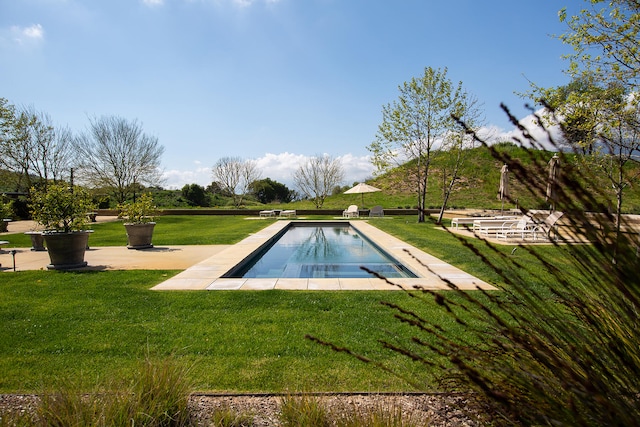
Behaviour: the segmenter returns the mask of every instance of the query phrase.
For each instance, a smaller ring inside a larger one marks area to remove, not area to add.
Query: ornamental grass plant
[[[593,181],[592,171],[563,162],[564,153],[560,152],[561,172],[557,178],[554,200],[548,200],[552,208],[564,212],[562,232],[546,246],[514,244],[506,252],[504,247],[479,238],[474,242],[452,234],[465,249],[465,256],[490,269],[498,278],[499,292],[461,291],[449,282],[450,291],[432,291],[418,287],[406,294],[424,305],[417,309],[388,300],[382,302],[396,316],[397,324],[380,343],[382,347],[402,355],[427,371],[437,372],[440,389],[469,393],[473,407],[481,407],[490,425],[608,426],[613,425],[640,426],[640,320],[638,313],[640,306],[640,264],[638,231],[610,212],[609,207],[600,203],[602,187],[582,185]],[[514,179],[524,183],[536,197],[543,197],[549,184],[549,160],[554,153],[542,158],[532,152],[531,165],[527,167],[496,148],[487,146],[499,163],[508,165]],[[406,378],[417,388],[426,387],[419,377],[411,377],[396,367],[365,358],[351,349],[311,336],[312,340]],[[523,134],[514,142],[543,149],[537,139],[523,129]],[[412,329],[410,338],[401,338],[396,332]],[[582,206],[592,206],[599,215],[586,213]],[[574,243],[575,235],[588,239],[589,243]],[[543,129],[544,138],[554,142],[554,136]],[[461,326],[466,333],[457,332]],[[559,257],[561,250],[567,257]]]

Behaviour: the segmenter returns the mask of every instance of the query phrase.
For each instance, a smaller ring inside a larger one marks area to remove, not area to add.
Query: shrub
[[[87,213],[93,210],[93,205],[91,197],[88,192],[84,188],[76,186],[72,187],[64,183],[52,183],[39,189],[31,188],[31,198],[30,211],[33,219],[44,227],[47,231],[68,232],[82,230],[88,221]]]
[[[118,218],[124,218],[126,223],[137,224],[141,224],[153,222],[157,213],[157,209],[153,202],[152,196],[148,192],[138,197],[137,201],[123,203],[118,205],[119,215],[118,213]]]

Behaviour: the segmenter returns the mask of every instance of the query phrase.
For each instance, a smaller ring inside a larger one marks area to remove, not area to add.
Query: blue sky
[[[570,3],[569,14],[584,3],[574,0],[67,0],[0,0],[0,95],[16,106],[31,106],[50,115],[54,123],[84,132],[91,116],[116,115],[141,122],[146,133],[157,137],[165,149],[163,164],[168,188],[195,182],[205,185],[211,182],[211,168],[221,157],[234,156],[257,160],[263,175],[291,185],[291,174],[307,157],[326,153],[343,160],[347,173],[345,185],[373,175],[367,147],[373,140],[381,120],[381,106],[397,99],[399,85],[423,73],[425,67],[448,68],[449,79],[460,82],[483,103],[487,124],[499,133],[512,130],[498,104],[505,102],[519,118],[526,116],[525,101],[513,93],[527,91],[530,80],[541,86],[556,86],[568,82],[562,71],[568,64],[560,57],[570,49],[552,36],[567,31],[557,18],[558,10]]]

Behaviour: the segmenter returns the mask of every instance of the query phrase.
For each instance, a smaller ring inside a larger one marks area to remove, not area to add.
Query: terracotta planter
[[[142,224],[126,223],[124,225],[127,233],[128,241],[128,249],[145,249],[153,247],[152,240],[153,232],[156,222],[150,222]]]
[[[68,233],[46,232],[42,234],[44,238],[51,263],[46,267],[49,269],[72,269],[84,267],[88,264],[84,259],[85,252],[88,245],[88,240],[90,233],[86,231],[78,231]]]

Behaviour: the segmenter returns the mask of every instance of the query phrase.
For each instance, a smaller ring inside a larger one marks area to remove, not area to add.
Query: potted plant
[[[13,213],[12,203],[10,200],[6,200],[6,195],[0,195],[0,232],[6,232],[8,224],[12,219]]]
[[[31,200],[30,207],[32,218],[44,228],[43,235],[51,263],[47,268],[52,269],[69,269],[83,267],[87,265],[84,257],[88,242],[90,230],[83,229],[88,221],[86,213],[93,208],[92,201],[89,193],[81,187],[72,187],[65,183],[53,183],[39,189],[33,188],[31,194]]]
[[[128,202],[118,205],[119,213],[118,217],[125,220],[124,225],[126,230],[128,241],[128,249],[145,249],[153,247],[152,240],[153,232],[155,225],[154,216],[157,212],[157,208],[153,204],[152,196],[149,194],[142,194],[135,202]]]

